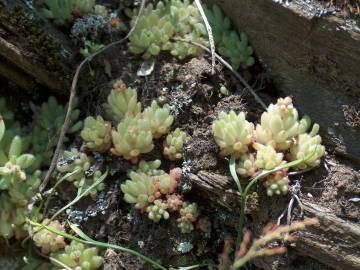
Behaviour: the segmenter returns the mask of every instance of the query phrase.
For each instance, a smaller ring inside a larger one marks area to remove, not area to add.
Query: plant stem
[[[230,172],[237,186],[240,193],[240,212],[239,223],[237,233],[236,250],[238,250],[241,244],[242,240],[242,233],[245,222],[245,215],[246,199],[251,188],[258,180],[263,178],[280,170],[292,167],[297,166],[305,162],[312,157],[315,153],[316,149],[314,151],[303,158],[287,163],[280,165],[275,168],[271,170],[265,170],[261,172],[250,180],[249,184],[245,188],[243,192],[242,189],[241,184],[236,172],[235,163],[235,155],[232,155],[229,162],[229,166]]]
[[[156,268],[162,270],[168,270],[167,268],[158,263],[142,254],[130,249],[120,246],[112,244],[105,243],[94,240],[84,240],[80,238],[74,236],[57,230],[51,227],[34,222],[30,220],[27,220],[27,222],[34,226],[38,226],[43,228],[51,232],[64,237],[68,239],[76,241],[84,244],[98,246],[98,247],[109,248],[116,250],[119,250],[128,253],[137,257],[149,263],[155,267]]]

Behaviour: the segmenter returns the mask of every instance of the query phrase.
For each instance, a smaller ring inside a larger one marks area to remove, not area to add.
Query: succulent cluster
[[[121,156],[127,160],[131,160],[133,163],[137,163],[139,155],[150,152],[154,147],[153,140],[153,136],[150,129],[150,123],[144,119],[142,119],[138,116],[133,118],[126,118],[119,123],[116,130],[112,130],[112,139],[114,147],[111,150],[114,155]]]
[[[7,109],[5,98],[0,98],[0,109],[2,117],[0,122],[0,201],[2,212],[0,218],[0,236],[6,238],[14,237],[19,238],[26,236],[26,217],[35,220],[42,218],[38,208],[33,206],[31,213],[28,211],[27,206],[35,195],[40,184],[42,173],[38,169],[49,164],[53,154],[64,119],[66,108],[58,104],[54,97],[50,97],[48,101],[39,106],[30,103],[33,114],[33,118],[28,127],[22,127],[15,119],[15,114]],[[72,125],[69,131],[74,132],[81,128],[81,122],[76,122],[80,112],[74,109],[71,117]]]
[[[233,68],[238,69],[241,65],[241,67],[246,68],[254,64],[255,61],[253,57],[252,58],[253,51],[252,47],[248,43],[248,38],[244,32],[239,33],[231,29],[231,24],[229,19],[225,17],[220,9],[217,5],[213,5],[212,9],[206,9],[205,11],[208,21],[212,28],[214,40],[217,47],[219,53],[229,59]]]
[[[62,251],[51,253],[50,257],[56,259],[51,261],[56,267],[52,269],[57,270],[64,269],[64,264],[67,268],[65,269],[84,270],[93,270],[100,269],[104,261],[103,257],[98,255],[98,249],[95,247],[87,247],[83,244],[75,241],[71,241],[70,245],[66,245],[64,250]]]
[[[51,252],[55,252],[59,250],[64,249],[66,245],[64,237],[48,231],[48,230],[42,228],[35,232],[33,236],[33,240],[36,246],[40,248],[41,248],[41,252],[44,254],[48,254]],[[64,226],[57,220],[49,222],[51,221],[48,219],[44,219],[42,223],[42,224],[61,232],[65,232]]]
[[[167,210],[167,204],[161,200],[155,200],[153,203],[146,208],[146,212],[148,213],[148,218],[154,221],[154,222],[158,222],[162,219],[166,220],[169,219],[170,215],[168,211]]]
[[[137,163],[141,154],[149,153],[154,147],[153,140],[159,138],[168,133],[175,118],[170,113],[170,107],[166,104],[161,108],[155,100],[147,107],[142,111],[141,104],[138,100],[136,89],[127,87],[120,79],[115,83],[107,99],[105,107],[108,117],[117,123],[116,127],[111,132],[111,138],[112,142],[111,153],[121,157],[134,163]],[[98,121],[97,126],[91,131],[93,138],[103,131],[95,131],[99,129],[105,130],[104,125]],[[176,151],[180,152],[180,143],[178,143]],[[90,140],[82,136],[85,141]],[[94,126],[96,121],[91,120]],[[84,128],[83,133],[86,133]]]
[[[163,153],[165,157],[172,161],[182,159],[182,152],[183,146],[186,141],[188,138],[187,134],[179,129],[179,128],[167,135],[167,136],[163,144],[164,148]]]
[[[106,152],[110,149],[111,145],[111,123],[104,120],[100,115],[95,118],[90,116],[85,119],[84,123],[84,127],[80,134],[85,143],[85,145],[89,150],[101,152]]]
[[[96,5],[96,0],[45,0],[44,3],[45,6],[40,9],[40,10],[45,17],[54,21],[55,24],[59,25],[63,25],[71,21],[76,16],[83,16],[90,13],[94,13],[102,15],[104,12],[105,7],[100,5]]]
[[[145,121],[149,123],[149,127],[152,134],[155,139],[157,139],[164,135],[168,133],[171,125],[172,125],[174,118],[170,113],[170,106],[166,103],[162,108],[158,105],[156,101],[152,101],[151,106],[144,109],[143,116],[142,116]]]
[[[33,112],[33,119],[31,125],[31,133],[25,137],[25,140],[28,145],[28,151],[32,153],[36,156],[36,159],[34,167],[39,168],[43,166],[49,166],[52,157],[59,138],[61,129],[63,124],[67,108],[67,107],[60,104],[57,101],[54,97],[49,97],[48,101],[41,104],[41,106],[37,106],[30,102],[30,106]],[[78,120],[81,110],[73,108],[70,118],[70,126],[66,134],[73,134],[82,128],[82,122]],[[64,137],[64,142],[68,141],[68,137]]]
[[[141,104],[142,103],[138,102],[137,90],[126,86],[122,80],[117,80],[114,85],[107,99],[107,104],[105,104],[105,108],[109,117],[116,121],[116,122],[120,122],[123,118],[128,117],[134,117],[138,115],[141,111]]]
[[[306,115],[303,119],[299,120],[298,111],[293,107],[292,100],[289,96],[285,98],[279,98],[276,104],[270,104],[266,112],[261,115],[261,119],[260,124],[257,124],[255,131],[255,140],[260,143],[266,145],[271,145],[275,149],[280,151],[289,149],[292,143],[292,139],[298,135],[306,132],[306,131],[310,126],[311,121]]]
[[[191,203],[184,202],[180,210],[180,218],[176,221],[178,221],[178,226],[180,229],[182,233],[190,233],[193,229],[194,231],[194,226],[193,224],[196,220],[198,216],[198,208],[196,203]]]
[[[62,158],[58,162],[56,167],[59,172],[67,175],[66,180],[73,183],[77,188],[81,188],[84,190],[96,182],[102,175],[101,171],[97,167],[94,162],[86,153],[80,152],[74,148],[69,151],[64,151]],[[98,191],[104,190],[104,183],[100,183],[88,193],[93,197],[96,196]]]
[[[266,111],[261,115],[261,121],[254,129],[254,124],[248,122],[245,118],[245,114],[242,112],[238,114],[232,111],[229,113],[221,112],[217,120],[215,120],[212,126],[214,137],[221,150],[221,154],[225,156],[234,155],[238,160],[236,168],[237,173],[242,177],[246,178],[255,176],[259,170],[271,170],[288,161],[292,161],[308,157],[304,162],[296,167],[296,169],[304,169],[314,167],[320,164],[320,159],[325,153],[325,149],[321,142],[321,137],[317,134],[319,130],[319,124],[314,124],[310,132],[306,133],[311,124],[310,118],[306,116],[300,119],[290,97],[279,98],[276,104],[270,104]],[[289,179],[286,171],[281,171],[267,177],[264,182],[268,196],[284,194],[288,191]]]
[[[212,128],[215,139],[221,150],[221,154],[224,156],[235,154],[233,155],[239,156],[243,153],[248,153],[248,146],[252,143],[253,135],[254,125],[246,120],[244,112],[237,114],[233,111],[229,113],[221,112],[217,120],[213,122]]]
[[[2,129],[3,131],[0,142],[0,149],[4,152],[8,152],[11,144],[12,139],[17,135],[21,135],[22,131],[21,127],[19,122],[15,120],[15,115],[8,107],[5,99],[4,98],[0,98],[0,117],[1,115],[3,121],[0,122],[3,126]],[[0,162],[5,162],[6,160],[6,156],[0,156]],[[6,129],[5,127],[6,124]]]
[[[274,174],[268,177],[264,183],[264,184],[267,189],[267,195],[271,197],[275,194],[277,195],[286,194],[288,191],[289,187],[289,183],[290,181],[286,173],[286,171],[279,171]]]
[[[143,173],[150,176],[159,176],[165,174],[165,173],[163,170],[159,169],[161,165],[161,161],[160,160],[156,160],[148,162],[143,160],[141,160],[138,165],[136,169],[135,167],[135,171],[138,173]]]
[[[130,43],[129,50],[135,54],[142,54],[143,58],[147,59],[157,55],[162,51],[168,51],[173,55],[181,59],[191,55],[198,55],[202,50],[185,42],[174,40],[175,37],[199,42],[203,44],[207,44],[206,33],[207,33],[202,21],[201,15],[195,5],[191,4],[189,0],[171,0],[166,2],[159,1],[155,7],[151,3],[145,8],[133,34],[130,38]],[[131,24],[134,25],[136,16],[136,12],[132,12],[133,16]]]
[[[10,238],[14,236],[20,238],[26,235],[25,230],[25,221],[28,214],[26,207],[30,200],[35,194],[36,190],[40,183],[41,172],[37,170],[32,170],[31,168],[35,161],[35,156],[27,153],[23,153],[22,138],[16,135],[12,138],[9,147],[3,147],[4,145],[0,143],[0,204],[1,208],[0,221],[0,236],[6,238]],[[5,123],[0,114],[0,142],[7,135]],[[34,219],[38,212],[38,211],[35,207],[33,210]]]
[[[136,208],[147,212],[148,218],[158,223],[161,219],[167,220],[170,216],[170,213],[175,212],[179,212],[180,216],[178,220],[179,226],[183,233],[189,233],[194,229],[193,224],[196,220],[198,214],[196,203],[191,204],[183,201],[182,197],[175,193],[181,176],[181,169],[179,168],[172,169],[169,174],[168,174],[158,169],[162,163],[158,160],[150,162],[141,161],[139,164],[139,168],[129,172],[129,179],[124,182],[121,186],[121,189],[124,194],[124,199],[127,203],[134,204]],[[186,218],[186,213],[190,211],[187,205],[191,205],[192,218]],[[183,208],[188,210],[182,210]]]
[[[188,56],[194,56],[199,55],[202,51],[200,48],[184,41],[185,40],[198,43],[204,45],[208,45],[208,34],[202,18],[195,4],[187,0],[170,0],[166,1],[159,1],[156,6],[150,3],[145,9],[130,40],[129,50],[135,54],[142,54],[143,58],[147,59],[156,56],[162,51],[169,51],[172,55],[182,59]],[[253,51],[252,47],[248,44],[248,40],[245,32],[238,33],[231,29],[231,24],[229,19],[225,17],[218,6],[214,5],[212,9],[206,8],[205,12],[213,31],[214,40],[219,53],[230,59],[232,66],[236,69],[240,67],[245,68],[254,64]],[[133,18],[132,25],[135,23],[137,12],[130,12]]]

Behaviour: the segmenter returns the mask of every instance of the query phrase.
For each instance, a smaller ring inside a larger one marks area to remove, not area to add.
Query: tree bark
[[[63,93],[67,93],[70,80],[73,72],[74,66],[73,52],[69,41],[64,34],[46,21],[42,19],[33,6],[31,6],[31,1],[11,0],[0,0],[0,64],[2,72],[2,76],[25,89],[32,89],[36,84],[44,86],[51,90]]]
[[[360,240],[360,225],[340,218],[334,215],[331,210],[316,205],[306,200],[306,198],[301,198],[305,217],[316,217],[321,221],[319,225],[310,227],[306,230],[299,233],[299,239],[296,244],[295,249],[299,253],[313,258],[322,263],[335,269],[342,270],[347,269],[356,270],[360,270],[360,250],[359,246]],[[239,193],[232,189],[233,181],[228,177],[205,171],[201,171],[196,174],[190,174],[189,177],[194,188],[207,199],[213,203],[223,207],[232,212],[240,207]],[[267,265],[262,264],[263,269],[273,269],[271,265]]]
[[[354,117],[360,105],[360,19],[351,20],[344,18],[340,12],[333,15],[320,15],[324,8],[316,1],[295,0],[282,2],[289,4],[279,4],[272,0],[208,0],[207,2],[216,3],[221,7],[227,16],[231,18],[236,27],[247,34],[256,54],[264,65],[282,95],[289,95],[293,97],[298,107],[327,130],[325,136],[329,145],[342,149],[354,156],[359,157],[360,147],[358,140],[360,136],[360,122],[349,124],[352,120],[351,111],[355,111]],[[347,112],[349,107],[354,109]]]

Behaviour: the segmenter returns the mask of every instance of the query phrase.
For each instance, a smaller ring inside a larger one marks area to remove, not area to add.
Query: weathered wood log
[[[351,114],[347,113],[346,106],[355,108],[359,105],[360,89],[360,20],[354,21],[341,18],[340,14],[322,16],[320,12],[324,9],[315,1],[293,0],[286,5],[277,4],[272,0],[208,0],[208,2],[217,3],[232,20],[239,29],[247,34],[256,54],[267,69],[279,90],[285,95],[290,95],[295,98],[296,106],[325,128],[329,144],[340,147],[355,156],[359,156],[360,148],[358,141],[360,134],[360,123],[356,123],[357,127],[350,127],[346,122],[351,121]]]
[[[320,225],[311,227],[300,233],[299,239],[295,247],[296,251],[306,256],[312,257],[318,261],[335,269],[343,270],[345,269],[360,270],[360,225],[340,218],[334,215],[331,210],[316,205],[306,200],[306,198],[301,198],[303,205],[304,214],[308,217],[316,217],[320,220]],[[228,177],[205,171],[200,171],[196,175],[191,173],[189,177],[194,188],[200,192],[205,197],[213,203],[220,205],[233,212],[236,209],[240,209],[239,193],[230,188],[233,186],[233,181]],[[267,269],[272,269],[270,264]]]
[[[0,55],[5,61],[0,58],[2,71],[6,71],[2,76],[23,88],[27,89],[32,88],[35,83],[46,87],[52,90],[63,93],[67,92],[74,66],[73,52],[69,41],[63,33],[41,18],[29,1],[13,0],[0,0]],[[26,74],[23,79],[19,78]]]

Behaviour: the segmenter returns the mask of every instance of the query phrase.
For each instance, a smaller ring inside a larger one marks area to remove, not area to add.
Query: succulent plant
[[[213,37],[216,44],[220,44],[222,42],[223,36],[225,32],[230,32],[231,30],[231,22],[229,18],[224,16],[221,10],[218,5],[213,5],[212,8],[205,8],[204,10],[210,26],[211,24]]]
[[[6,153],[0,148],[0,156],[2,156],[2,161],[0,164],[0,190],[6,190],[10,196],[10,200],[20,206],[25,206],[35,193],[37,188],[40,184],[41,172],[37,170],[32,172],[29,169],[35,161],[35,156],[28,154],[22,154],[22,140],[19,136],[15,136],[10,145],[8,153]]]
[[[176,189],[178,184],[177,179],[168,174],[165,173],[159,176],[155,176],[153,177],[155,181],[157,184],[158,188],[162,195],[163,193],[164,195],[174,193],[174,192]]]
[[[105,104],[106,109],[109,116],[116,121],[119,122],[126,117],[134,117],[138,115],[141,111],[141,103],[137,99],[137,93],[135,89],[126,87],[122,80],[115,81],[115,83],[107,99],[107,104]]]
[[[165,203],[161,200],[157,199],[150,205],[146,208],[146,212],[148,213],[148,218],[154,221],[154,222],[158,222],[162,219],[169,219],[170,216],[166,209],[167,209],[167,204]]]
[[[84,47],[80,49],[80,53],[86,58],[95,53],[103,48],[104,48],[105,45],[94,42],[89,40],[85,40],[84,45]]]
[[[11,144],[11,142],[15,136],[20,136],[22,132],[21,131],[21,127],[19,123],[15,119],[15,115],[12,111],[11,112],[7,106],[5,98],[0,98],[0,117],[2,120],[3,129],[3,133],[0,140],[0,149],[3,151],[0,151],[0,164],[6,162],[7,160],[7,156],[6,158],[5,152],[8,152]],[[4,154],[1,154],[1,152],[4,153]],[[5,127],[6,124],[6,129]]]
[[[215,139],[221,150],[221,155],[226,156],[234,154],[238,156],[248,151],[248,146],[252,141],[252,137],[254,125],[245,120],[245,113],[242,112],[237,115],[233,110],[229,113],[221,112],[219,115],[218,119],[213,122],[212,128]]]
[[[161,196],[160,192],[158,190],[157,184],[154,180],[154,178],[144,173],[138,173],[133,171],[129,173],[130,179],[126,180],[124,184],[121,184],[121,189],[124,194],[124,200],[128,203],[135,204],[135,208],[139,209],[143,209],[151,203],[157,198]]]
[[[166,2],[159,1],[155,7],[151,4],[147,5],[132,36],[130,38],[130,43],[129,50],[135,54],[142,54],[143,58],[148,59],[157,55],[162,51],[169,51],[174,56],[181,59],[191,55],[194,56],[201,54],[202,49],[183,40],[199,43],[206,46],[208,45],[208,34],[202,18],[195,4],[187,0],[171,0]],[[246,34],[242,32],[239,35],[236,31],[232,31],[230,22],[228,18],[224,17],[219,7],[214,5],[212,9],[205,9],[208,20],[213,30],[214,40],[220,53],[229,58],[235,70],[240,66],[245,68],[254,64],[253,49],[249,46]],[[132,25],[134,24],[137,12],[132,12]]]
[[[56,259],[51,261],[57,267],[53,268],[57,270],[65,268],[61,265],[55,262],[58,261],[65,265],[69,268],[76,270],[93,270],[100,269],[104,261],[103,257],[98,255],[98,249],[95,247],[87,247],[83,244],[73,240],[70,244],[65,247],[65,250],[61,252],[51,253],[50,257]]]
[[[279,171],[274,174],[270,175],[264,182],[264,184],[267,189],[267,194],[268,196],[279,195],[283,194],[283,195],[287,194],[287,193],[289,189],[289,179],[287,175],[287,174],[282,171]]]
[[[69,151],[64,151],[62,158],[58,161],[57,166],[57,171],[64,174],[67,173],[68,175],[66,180],[73,183],[77,188],[81,188],[84,190],[89,187],[100,178],[102,174],[100,170],[98,170],[89,157],[84,153],[78,151],[78,150],[74,148]],[[94,198],[97,194],[97,192],[103,190],[105,186],[105,183],[101,183],[91,190],[89,194]]]
[[[121,189],[124,194],[124,200],[128,203],[135,204],[135,208],[141,209],[145,208],[148,204],[153,202],[157,198],[159,198],[162,194],[165,195],[173,193],[176,189],[178,184],[178,179],[171,174],[164,173],[158,174],[152,176],[143,172],[134,171],[130,171],[129,176],[130,179],[126,180],[125,184],[121,184]]]
[[[149,176],[159,176],[165,174],[165,173],[163,170],[159,169],[161,164],[161,161],[157,159],[157,160],[147,162],[143,160],[140,161],[136,170],[137,173],[144,173],[148,175]]]
[[[42,8],[41,11],[42,13],[46,18],[54,20],[54,23],[59,25],[63,25],[70,21],[72,18],[73,0],[45,0],[45,2],[46,8]]]
[[[188,138],[187,134],[179,129],[178,127],[177,129],[168,135],[167,136],[163,144],[164,148],[163,153],[165,157],[172,161],[181,159],[182,157],[183,146],[186,141]]]
[[[131,53],[138,54],[142,54],[144,59],[148,59],[159,54],[161,50],[170,50],[172,45],[170,39],[175,33],[175,28],[172,24],[170,20],[169,15],[166,15],[166,9],[164,4],[160,1],[157,5],[155,9],[151,3],[144,9],[143,14],[140,18],[137,25],[135,30],[130,37],[130,44],[129,49]],[[135,15],[131,22],[131,26],[133,26],[135,22]]]
[[[174,118],[170,113],[170,108],[168,104],[165,104],[161,109],[158,105],[156,101],[152,101],[151,106],[146,108],[142,114],[142,118],[148,122],[150,126],[150,129],[154,138],[156,139],[169,132],[169,129],[173,122]]]
[[[309,155],[311,156],[303,163],[297,166],[298,169],[304,169],[314,167],[320,165],[320,159],[325,153],[325,147],[321,143],[321,137],[317,134],[319,130],[319,124],[314,124],[312,129],[310,133],[300,134],[297,138],[295,142],[290,149],[290,160],[302,159]]]
[[[298,119],[298,111],[293,107],[292,100],[289,96],[285,98],[279,98],[276,104],[270,104],[266,112],[261,115],[261,124],[256,126],[255,135],[255,140],[262,144],[270,145],[278,150],[288,150],[293,142],[293,138],[299,134],[305,133],[310,124],[310,120],[308,117],[304,117],[300,122]]]
[[[194,225],[192,224],[196,221],[199,214],[198,211],[198,207],[196,203],[192,203],[184,202],[181,209],[180,210],[180,218],[176,221],[178,222],[178,226],[180,229],[182,233],[191,233],[194,229]]]
[[[205,45],[206,46],[208,44],[207,33],[206,29],[203,23],[203,20],[199,12],[198,8],[194,4],[187,0],[182,1],[178,0],[173,0],[168,3],[167,8],[171,21],[175,28],[176,32],[175,37]],[[202,51],[202,49],[187,42],[184,42],[180,40],[177,40],[172,43],[172,47],[170,53],[180,59],[183,59],[188,56],[195,56],[199,55]]]
[[[40,183],[40,171],[34,171],[29,169],[35,161],[35,157],[30,154],[23,154],[22,139],[18,136],[14,136],[9,144],[4,146],[3,141],[8,135],[4,120],[0,114],[0,200],[0,236],[8,239],[14,236],[18,239],[26,236],[26,229],[25,220],[30,214],[26,207],[30,200],[34,195]],[[39,219],[38,210],[35,206],[31,214],[33,219]],[[10,124],[11,118],[7,118]]]
[[[238,69],[240,66],[244,68],[251,66],[255,63],[255,59],[252,56],[253,52],[253,48],[248,44],[248,40],[247,35],[242,31],[239,35],[236,31],[231,31],[224,35],[222,41],[218,47],[218,50],[220,54],[230,59],[231,64],[234,69]]]
[[[101,152],[106,152],[110,149],[111,145],[111,124],[103,119],[100,115],[95,118],[90,116],[85,119],[84,123],[84,127],[80,134],[82,138],[85,142],[86,147],[91,150]]]
[[[255,157],[253,153],[245,153],[240,156],[239,161],[237,165],[236,170],[239,175],[243,177],[250,177],[254,176],[257,170],[256,162],[255,161]]]
[[[54,20],[54,23],[58,25],[64,25],[73,20],[74,14],[77,16],[83,16],[90,13],[96,13],[104,10],[99,7],[95,8],[96,0],[45,0],[44,3],[46,7],[40,9],[42,13],[46,18]],[[98,5],[102,7],[104,6]]]
[[[72,148],[71,151],[64,151],[64,152],[57,165],[57,170],[61,173],[71,173],[71,175],[66,179],[71,182],[74,181],[78,181],[85,176],[85,172],[90,169],[91,165],[91,161],[89,157],[84,153],[80,152],[75,148]]]
[[[186,42],[171,39],[175,37],[202,43],[207,45],[206,30],[199,12],[194,4],[187,0],[184,1],[174,0],[164,2],[159,1],[155,7],[151,3],[147,5],[141,17],[133,34],[130,38],[130,43],[129,50],[135,54],[142,54],[143,58],[148,59],[157,55],[162,51],[168,51],[173,55],[181,59],[191,55],[197,55],[201,53],[201,49]],[[136,16],[133,15],[132,24],[134,24]]]
[[[179,211],[183,203],[182,197],[180,195],[176,194],[169,194],[171,195],[166,195],[166,200],[167,208],[170,212]]]
[[[65,248],[66,245],[64,237],[60,235],[58,235],[47,230],[42,228],[34,233],[33,238],[34,243],[37,247],[41,248],[41,252],[44,254],[48,254],[51,252],[55,252],[64,248]],[[58,231],[65,232],[64,226],[57,220],[51,221],[51,223],[49,219],[44,219],[42,223],[44,225],[46,225]]]
[[[6,99],[3,97],[1,97],[0,100],[0,114],[4,122],[6,123],[7,127],[12,125],[15,121],[15,114],[10,110],[9,109],[7,105]]]
[[[73,4],[72,11],[76,14],[81,16],[92,12],[94,11],[95,3],[96,5],[96,0],[72,0],[73,2]]]
[[[283,157],[284,157],[283,153],[277,153],[271,145],[266,146],[258,143],[254,143],[253,146],[257,151],[255,165],[260,169],[270,170],[273,169],[279,165],[283,162]]]
[[[38,168],[44,166],[49,166],[53,155],[54,150],[57,144],[62,126],[64,121],[67,108],[57,102],[55,98],[51,96],[48,101],[41,104],[41,106],[37,106],[30,102],[30,106],[33,112],[33,118],[31,132],[27,138],[24,138],[28,141],[29,147],[29,152],[33,153],[36,157],[34,168]],[[66,134],[72,134],[82,129],[82,121],[78,120],[80,113],[80,109],[73,109],[70,118],[70,126]],[[64,142],[68,141],[68,137],[64,137]]]
[[[238,69],[241,65],[244,68],[248,67],[254,64],[255,61],[253,57],[252,58],[253,51],[252,47],[248,43],[248,38],[244,32],[239,33],[231,29],[231,23],[229,19],[223,15],[222,11],[217,5],[213,5],[211,9],[209,8],[205,9],[208,21],[212,28],[212,31],[215,43],[219,53],[224,56],[230,59],[231,64],[234,69]]]
[[[151,151],[154,147],[152,134],[150,130],[149,122],[139,117],[133,118],[128,117],[124,119],[118,124],[117,129],[112,131],[112,141],[114,146],[111,151],[114,155],[121,156],[125,159],[135,163],[137,162],[140,154],[147,153]]]
[[[0,216],[0,236],[6,239],[10,239],[15,235],[16,238],[19,239],[26,234],[25,230],[23,226],[26,220],[27,209],[22,207],[16,207],[11,201],[9,197],[6,193],[0,193],[0,205],[1,209]]]
[[[109,13],[106,7],[102,5],[97,4],[97,5],[94,6],[94,12],[96,15],[100,15],[100,16],[104,17],[108,16],[108,12]]]

